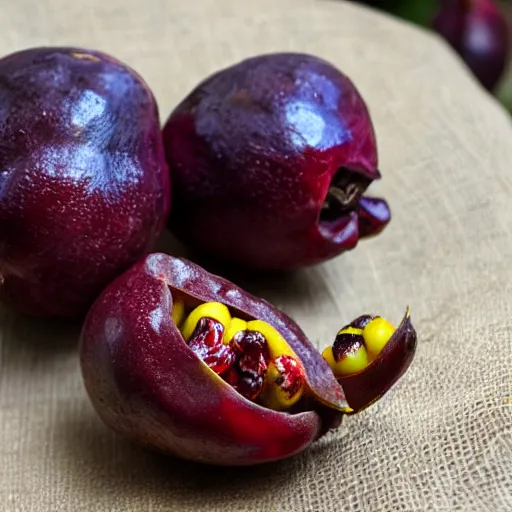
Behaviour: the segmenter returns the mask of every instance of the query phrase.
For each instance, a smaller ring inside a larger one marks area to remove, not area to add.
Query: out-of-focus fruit
[[[509,57],[509,32],[507,23],[502,13],[493,0],[443,0],[440,8],[433,22],[434,29],[439,32],[460,55],[477,78],[486,89],[494,91],[506,68]]]

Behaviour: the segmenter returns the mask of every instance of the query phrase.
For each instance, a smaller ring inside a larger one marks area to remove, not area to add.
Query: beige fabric
[[[394,220],[385,234],[335,261],[299,273],[286,282],[262,283],[252,288],[296,318],[319,347],[327,343],[342,323],[365,311],[378,312],[398,321],[409,303],[420,340],[416,361],[407,376],[387,397],[303,454],[285,462],[252,469],[207,469],[145,452],[112,435],[96,417],[83,390],[76,355],[77,326],[30,320],[0,311],[0,510],[8,512],[77,511],[105,512],[138,511],[381,511],[512,511],[512,228],[512,128],[506,115],[473,81],[455,57],[436,39],[391,19],[343,2],[294,0],[220,0],[204,1],[158,0],[90,0],[86,2],[17,0],[3,3],[0,13],[2,52],[43,44],[73,44],[98,48],[118,56],[141,72],[155,91],[164,119],[174,104],[204,75],[249,55],[276,50],[308,51],[332,61],[353,77],[371,107],[378,134],[384,179],[374,188],[392,204]]]

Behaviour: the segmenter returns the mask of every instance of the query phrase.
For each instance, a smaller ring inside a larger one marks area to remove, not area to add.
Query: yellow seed
[[[247,323],[247,330],[252,331],[257,331],[261,333],[267,341],[271,359],[275,359],[282,355],[287,355],[293,357],[298,360],[298,358],[293,350],[277,330],[269,324],[260,320],[254,320]]]
[[[367,352],[364,346],[362,344],[358,349],[347,353],[344,356],[340,361],[335,361],[332,347],[328,347],[323,351],[322,355],[333,371],[336,378],[338,378],[356,373],[366,368],[369,362]]]
[[[186,341],[191,337],[200,319],[205,318],[211,318],[218,321],[223,325],[225,330],[229,325],[231,321],[231,316],[229,310],[224,304],[216,302],[208,302],[200,305],[194,309],[186,319],[180,330],[181,331]]]
[[[369,360],[373,361],[383,349],[394,333],[396,329],[392,324],[383,318],[377,317],[367,324],[363,331],[363,337],[367,349]]]
[[[269,363],[266,375],[263,389],[260,395],[261,402],[267,408],[279,411],[287,409],[291,407],[302,397],[304,390],[303,381],[300,386],[292,396],[277,383],[281,380],[283,376],[277,365],[273,361]],[[302,376],[303,371],[299,362],[294,358],[290,358],[293,360],[292,364],[296,365],[297,373]]]
[[[171,316],[173,321],[175,325],[179,328],[184,318],[185,310],[184,302],[182,300],[178,299],[174,301]]]
[[[327,346],[322,353],[322,355],[325,360],[334,372],[335,365],[336,367],[336,362],[334,358],[332,346]]]
[[[362,329],[354,327],[349,326],[342,329],[338,332],[338,335],[343,334],[350,334],[361,335],[362,333]]]
[[[228,327],[224,332],[223,341],[224,344],[229,344],[238,332],[247,330],[247,322],[239,318],[233,317]]]

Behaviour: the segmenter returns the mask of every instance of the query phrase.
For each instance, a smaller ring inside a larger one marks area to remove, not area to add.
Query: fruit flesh
[[[303,394],[305,385],[303,368],[295,353],[277,330],[267,323],[260,320],[245,321],[233,315],[223,303],[209,302],[200,305],[188,312],[188,316],[177,325],[180,329],[186,343],[207,366],[219,375],[243,396],[250,400],[276,410],[287,409],[297,403]],[[173,301],[172,319],[177,318],[176,310],[188,309],[182,300]]]
[[[366,369],[379,355],[392,338],[397,329],[386,320],[380,317],[373,317],[369,315],[363,315],[341,329],[338,334],[332,347],[328,347],[324,350],[322,355],[333,371],[336,378],[340,378],[356,374]]]
[[[169,176],[163,154],[156,103],[146,84],[136,73],[111,57],[97,52],[73,48],[37,48],[13,54],[0,60],[0,300],[19,311],[35,315],[56,316],[78,316],[83,314],[102,289],[150,248],[164,226],[169,208]]]

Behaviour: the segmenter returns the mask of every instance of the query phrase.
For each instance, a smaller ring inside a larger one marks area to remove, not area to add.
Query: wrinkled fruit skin
[[[172,232],[188,246],[204,254],[248,268],[284,270],[322,262],[356,246],[359,239],[381,232],[390,220],[390,211],[384,200],[360,197],[373,180],[380,178],[375,133],[366,105],[351,80],[330,64],[313,56],[289,53],[256,56],[212,75],[196,87],[171,114],[164,128],[164,145],[173,183],[173,204],[169,225]],[[326,199],[331,185],[338,185],[352,200],[341,206]],[[329,213],[321,211],[329,205]]]
[[[495,89],[506,68],[509,56],[509,34],[506,20],[493,0],[444,0],[433,22],[433,26],[449,43],[460,55],[483,86],[491,92]]]
[[[15,309],[28,314],[50,316],[74,316],[83,314],[104,287],[148,251],[165,224],[169,208],[169,175],[163,152],[156,103],[148,87],[136,73],[111,57],[94,51],[70,48],[37,48],[16,53],[0,59],[0,299]]]
[[[338,426],[344,412],[361,409],[374,400],[375,394],[368,395],[367,390],[381,384],[377,394],[381,397],[408,367],[415,353],[416,333],[406,318],[384,350],[385,355],[374,364],[378,376],[376,383],[374,369],[348,378],[348,395],[336,380],[329,366],[295,322],[264,300],[254,297],[223,278],[213,275],[189,261],[155,253],[142,259],[105,289],[93,305],[86,318],[80,340],[80,361],[85,387],[95,409],[106,424],[130,440],[167,454],[214,465],[251,465],[281,459],[299,453],[329,430]],[[284,337],[304,366],[309,398],[293,411],[279,412],[268,409],[246,399],[206,365],[186,343],[171,317],[173,298],[178,293],[197,303],[220,301],[245,320],[258,319],[270,324]],[[390,360],[400,367],[394,374],[384,375]]]

